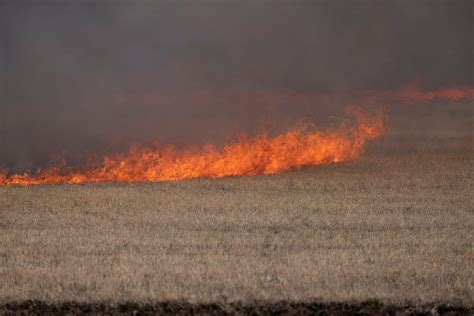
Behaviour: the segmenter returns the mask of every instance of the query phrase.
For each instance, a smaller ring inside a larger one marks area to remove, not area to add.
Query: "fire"
[[[457,101],[464,100],[474,100],[474,87],[456,87],[442,88],[434,90],[423,90],[419,88],[418,80],[412,83],[404,86],[399,89],[383,92],[375,92],[371,91],[367,92],[367,96],[374,98],[378,100],[401,102],[414,102],[425,103],[434,101],[447,100]]]
[[[435,89],[424,89],[420,88],[420,80],[416,80],[399,88],[388,90],[343,91],[333,94],[306,94],[293,91],[282,92],[280,93],[273,91],[257,91],[223,94],[207,91],[196,91],[190,94],[168,95],[155,94],[151,93],[137,96],[131,95],[121,95],[115,98],[114,104],[118,105],[131,104],[140,104],[146,106],[153,106],[161,104],[185,104],[194,103],[209,104],[232,105],[238,104],[240,108],[247,106],[253,107],[257,106],[278,107],[283,107],[291,105],[296,105],[311,108],[316,104],[321,105],[332,105],[356,101],[362,103],[366,103],[372,100],[383,103],[390,103],[394,102],[403,103],[426,103],[436,101],[449,100],[453,101],[474,100],[474,87],[466,86],[454,86]]]
[[[71,184],[76,183],[129,182],[152,182],[201,178],[216,178],[249,175],[267,175],[308,166],[344,162],[358,159],[363,154],[366,143],[381,136],[385,132],[384,113],[381,109],[373,115],[356,108],[351,108],[347,111],[356,118],[352,127],[345,123],[335,130],[324,132],[309,126],[298,126],[280,135],[272,137],[262,133],[253,138],[242,137],[219,149],[212,145],[207,145],[200,150],[183,150],[170,146],[162,148],[142,148],[134,145],[128,152],[104,157],[97,163],[79,167],[69,166],[63,163],[38,171],[33,174],[10,174],[6,168],[0,171],[0,184],[7,185]]]

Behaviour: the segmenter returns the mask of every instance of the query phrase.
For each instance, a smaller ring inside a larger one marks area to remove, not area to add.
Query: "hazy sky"
[[[323,106],[281,102],[275,107],[255,95],[300,95],[371,89],[394,88],[420,77],[424,86],[432,88],[456,85],[473,85],[472,67],[473,9],[471,0],[365,1],[145,1],[47,1],[2,0],[0,7],[0,162],[19,168],[40,164],[52,154],[63,152],[72,156],[92,150],[107,150],[110,145],[157,139],[167,142],[197,142],[217,140],[227,137],[239,129],[245,130],[261,123],[262,117],[281,124],[308,111],[324,113]]]

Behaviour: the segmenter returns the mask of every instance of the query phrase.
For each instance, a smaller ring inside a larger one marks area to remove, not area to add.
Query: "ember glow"
[[[378,100],[383,100],[387,102],[419,103],[426,103],[435,101],[452,100],[450,101],[470,100],[474,100],[474,87],[453,87],[430,90],[424,90],[420,88],[417,81],[397,89],[383,92],[378,92],[370,91],[366,92],[366,96]]]
[[[143,148],[135,146],[126,153],[103,157],[100,162],[80,167],[62,164],[39,170],[33,174],[12,174],[5,167],[0,173],[0,185],[25,185],[119,182],[152,182],[201,178],[218,178],[232,176],[275,174],[282,171],[298,169],[302,167],[351,161],[360,158],[368,141],[376,139],[384,133],[384,112],[380,110],[373,114],[351,107],[347,112],[354,117],[354,122],[350,127],[346,122],[336,129],[324,132],[308,126],[298,126],[278,136],[270,137],[262,133],[251,139],[243,137],[219,149],[212,145],[207,145],[200,150],[182,150],[170,146],[162,148]]]

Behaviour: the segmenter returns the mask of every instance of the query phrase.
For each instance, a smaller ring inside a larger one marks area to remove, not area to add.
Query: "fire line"
[[[26,185],[125,182],[152,182],[201,178],[219,178],[233,176],[274,174],[279,172],[298,169],[303,167],[351,161],[358,159],[362,156],[366,143],[381,136],[385,132],[384,112],[380,110],[371,114],[352,106],[347,112],[356,120],[352,127],[344,124],[334,130],[328,131],[321,131],[309,126],[297,126],[280,135],[272,137],[262,133],[253,138],[240,138],[219,149],[212,145],[207,145],[197,151],[177,149],[171,146],[160,148],[145,148],[134,146],[127,152],[103,157],[99,163],[77,167],[62,164],[39,170],[35,173],[11,174],[7,168],[0,169],[0,184],[5,186],[16,185]]]

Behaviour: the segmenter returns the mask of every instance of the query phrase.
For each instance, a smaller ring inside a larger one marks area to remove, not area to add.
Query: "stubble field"
[[[21,187],[0,187],[0,303],[36,300],[51,303],[68,302],[155,302],[159,301],[220,302],[361,302],[369,300],[396,305],[443,305],[474,307],[474,253],[473,156],[470,122],[472,111],[466,116],[455,116],[453,126],[461,126],[460,130],[430,137],[410,134],[410,127],[397,127],[362,159],[356,162],[307,168],[277,175],[145,184],[76,185]]]

